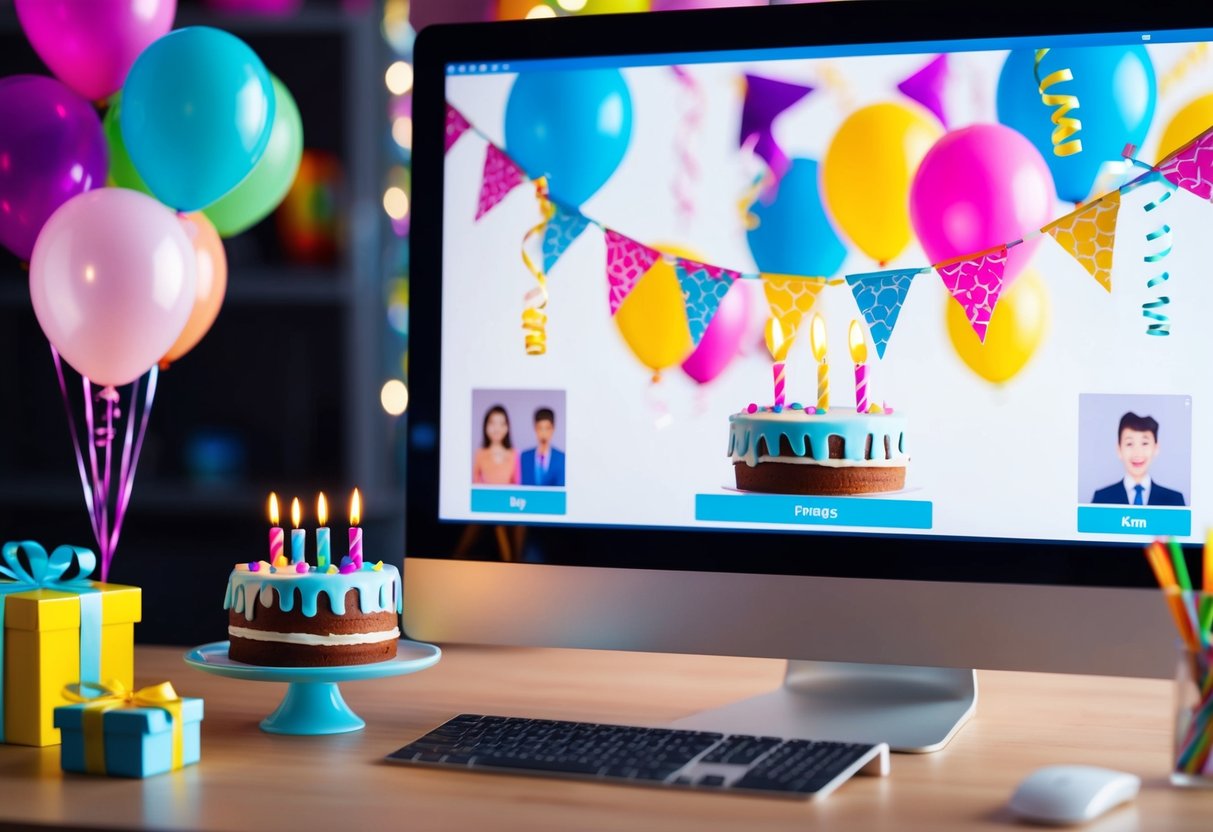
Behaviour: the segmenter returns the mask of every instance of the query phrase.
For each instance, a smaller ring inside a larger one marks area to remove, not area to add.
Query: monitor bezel
[[[702,51],[706,52],[848,44],[1197,29],[1213,27],[1213,7],[1195,8],[1168,0],[1093,18],[1083,6],[1027,3],[988,5],[975,14],[971,5],[945,1],[851,0],[828,3],[431,26],[419,33],[415,48],[413,186],[410,243],[410,330],[406,487],[406,558],[450,559],[467,526],[501,526],[497,519],[474,523],[438,519],[438,465],[442,426],[440,403],[444,89],[447,63]],[[827,532],[588,526],[516,522],[525,528],[531,559],[550,565],[852,578],[1102,587],[1141,587],[1154,582],[1137,541],[1114,544],[1076,541],[996,540],[942,537],[835,534]]]

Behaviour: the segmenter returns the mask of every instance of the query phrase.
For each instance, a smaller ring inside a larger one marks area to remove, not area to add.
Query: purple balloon
[[[707,383],[717,377],[738,353],[748,328],[750,316],[749,295],[741,281],[736,281],[721,301],[698,346],[681,366],[690,377],[701,384]]]
[[[36,52],[59,79],[90,101],[97,101],[107,97],[121,88],[128,72],[138,55],[151,43],[170,31],[176,11],[177,0],[16,0],[16,10],[22,26]]]
[[[36,239],[45,222],[58,207],[79,194],[104,185],[107,168],[106,144],[99,117],[90,105],[60,82],[43,76],[19,75],[0,79],[0,243],[23,260],[29,260]]]

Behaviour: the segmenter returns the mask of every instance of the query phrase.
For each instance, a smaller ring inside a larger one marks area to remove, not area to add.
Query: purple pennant
[[[606,272],[608,284],[610,314],[614,316],[637,282],[653,265],[660,256],[660,252],[646,246],[611,229],[606,229]]]
[[[526,181],[525,173],[502,151],[490,143],[487,148],[481,188],[478,200],[478,207],[475,219],[478,220],[505,198],[511,190]]]
[[[790,166],[790,159],[775,140],[772,130],[775,118],[813,91],[813,87],[746,74],[744,78],[746,86],[742,112],[739,146],[745,146],[750,140],[754,142],[754,152],[767,163],[777,182]]]
[[[898,85],[898,90],[908,97],[926,107],[938,118],[945,128],[949,125],[943,100],[945,85],[948,73],[947,55],[939,55],[919,70]]]
[[[1159,163],[1158,169],[1166,179],[1176,186],[1190,192],[1204,200],[1209,200],[1213,194],[1213,128],[1211,128]]]
[[[978,256],[968,260],[935,266],[950,294],[962,307],[970,324],[980,341],[984,343],[992,315],[1003,288],[1004,272],[1007,256],[1007,248],[1003,247],[994,252]]]
[[[471,126],[465,117],[456,109],[448,103],[446,107],[445,122],[445,148],[444,152],[448,152],[458,140]]]

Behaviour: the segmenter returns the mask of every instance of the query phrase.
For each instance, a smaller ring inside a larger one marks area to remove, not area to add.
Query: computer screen
[[[441,431],[438,441],[438,516],[442,521],[773,532],[802,535],[806,559],[820,533],[999,541],[1133,544],[1160,534],[1194,541],[1213,520],[1213,437],[1199,428],[1213,393],[1205,358],[1213,354],[1210,207],[1205,134],[1213,125],[1213,29],[1106,31],[1093,19],[1089,33],[865,42],[857,31],[848,43],[647,54],[516,58],[505,40],[499,54],[446,62],[441,234]]]
[[[1174,668],[1154,647],[1169,631],[1141,545],[1160,535],[1193,545],[1213,522],[1209,425],[1213,239],[1209,234],[1213,109],[1213,12],[1167,1],[1096,16],[1077,6],[869,1],[426,28],[416,51],[404,625],[413,638],[696,652],[897,665],[1167,675]]]

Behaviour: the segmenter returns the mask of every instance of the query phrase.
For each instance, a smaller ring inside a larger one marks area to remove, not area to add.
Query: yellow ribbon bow
[[[119,681],[113,680],[108,684],[90,683],[72,684],[64,688],[63,694],[67,701],[84,704],[82,723],[86,772],[97,774],[106,774],[103,721],[105,712],[120,708],[159,708],[167,712],[172,730],[172,771],[183,767],[183,702],[169,681],[135,690],[129,689]],[[98,691],[93,696],[85,691]]]

